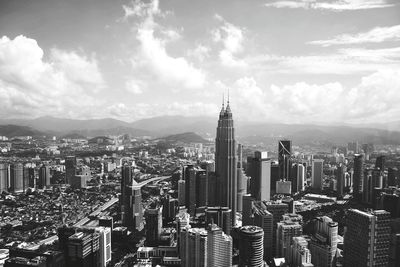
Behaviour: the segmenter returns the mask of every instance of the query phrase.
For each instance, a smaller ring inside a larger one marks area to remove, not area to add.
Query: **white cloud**
[[[126,81],[125,85],[125,89],[129,92],[136,95],[144,93],[143,92],[143,88],[145,87],[145,83],[141,81],[135,79],[131,79],[127,81]]]
[[[86,116],[92,112],[87,112],[97,103],[96,99],[91,97],[92,94],[103,88],[105,84],[94,57],[90,60],[85,56],[81,56],[74,52],[70,52],[54,49],[51,54],[48,61],[44,61],[44,52],[39,46],[35,40],[24,36],[18,36],[13,40],[3,36],[0,40],[0,93],[2,100],[2,104],[0,108],[0,117],[38,116],[51,114],[66,117],[79,115]]]
[[[379,43],[387,41],[400,41],[400,25],[395,26],[387,27],[377,27],[367,32],[355,34],[345,34],[339,35],[333,38],[334,39],[312,41],[308,44],[321,45],[325,47],[333,45],[353,44],[370,43]]]
[[[385,0],[330,0],[332,1],[326,0],[322,1],[314,0],[305,0],[293,1],[287,0],[289,1],[275,1],[269,2],[265,4],[266,7],[285,8],[290,8],[294,9],[295,8],[312,9],[329,10],[336,11],[355,10],[359,10],[380,8],[384,8],[394,6],[394,4],[390,4]]]
[[[400,100],[400,70],[386,70],[376,72],[362,78],[359,84],[348,89],[338,82],[319,84],[311,84],[304,82],[299,82],[289,85],[278,86],[274,85],[264,87],[259,85],[253,77],[244,77],[235,82],[231,91],[235,114],[243,118],[259,121],[269,121],[293,123],[338,122],[358,123],[363,122],[388,122],[399,119],[400,113],[400,108],[398,104]]]
[[[243,51],[243,47],[244,35],[242,29],[224,20],[220,15],[216,14],[215,18],[223,24],[218,28],[213,30],[212,33],[213,39],[215,42],[219,42],[223,44],[223,49],[219,53],[219,57],[223,65],[230,67],[246,67],[246,63],[242,60],[237,58],[237,54]]]
[[[206,77],[204,72],[196,67],[184,57],[173,57],[167,52],[166,43],[178,40],[181,36],[177,31],[163,27],[155,21],[155,17],[166,15],[159,8],[158,0],[154,0],[146,4],[140,1],[134,1],[132,7],[124,7],[126,15],[126,17],[135,16],[141,18],[141,23],[138,25],[136,37],[140,44],[140,53],[136,55],[134,62],[139,64],[134,64],[139,68],[144,67],[162,81],[168,86],[173,86],[182,85],[188,88],[200,88],[204,86]],[[155,36],[158,31],[164,38]]]
[[[189,56],[194,58],[200,62],[202,62],[211,55],[209,54],[211,49],[205,45],[199,44],[196,48],[188,51],[187,54]]]

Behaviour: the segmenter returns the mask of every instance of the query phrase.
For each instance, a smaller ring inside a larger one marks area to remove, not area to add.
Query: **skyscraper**
[[[347,169],[345,165],[341,164],[340,164],[337,169],[336,172],[336,180],[337,182],[336,187],[337,197],[341,198],[344,194],[344,186],[346,169]]]
[[[323,170],[323,162],[325,162],[321,159],[313,159],[312,162],[312,187],[315,189],[321,190],[322,188]]]
[[[128,227],[134,230],[141,231],[143,228],[143,213],[141,191],[140,187],[133,178],[132,173],[132,166],[124,165],[121,170],[121,218],[124,226]]]
[[[239,231],[240,238],[239,249],[239,267],[260,267],[264,266],[263,253],[263,243],[264,233],[261,227],[253,226],[242,226]]]
[[[383,155],[381,155],[377,157],[376,160],[375,167],[381,169],[379,170],[384,171],[385,167],[385,156]]]
[[[232,266],[232,243],[233,245],[232,237],[224,233],[221,228],[214,224],[210,224],[207,229],[207,266]]]
[[[370,212],[365,212],[355,209],[349,209],[347,217],[347,227],[344,238],[344,266],[363,266],[368,267],[383,266],[387,266],[389,261],[389,256],[390,234],[391,230],[390,225],[390,213],[382,210],[377,210]]]
[[[298,236],[300,237],[293,237],[292,242],[294,243],[291,247],[291,254],[289,260],[288,258],[289,266],[313,266],[311,263],[311,254],[309,249],[308,248],[308,243],[306,239],[302,236]]]
[[[156,205],[155,206],[149,207],[145,210],[146,228],[146,245],[149,246],[158,246],[159,241],[160,239],[162,228],[162,206]]]
[[[22,193],[23,191],[23,164],[21,163],[13,163],[15,164],[10,164],[10,191],[14,193]]]
[[[289,140],[280,140],[278,144],[278,153],[279,173],[279,179],[289,179],[290,177],[291,159],[290,161],[291,153],[291,141]]]
[[[231,219],[232,218],[231,213],[232,211],[227,207],[207,207],[205,211],[206,223],[206,225],[211,224],[215,224],[219,226],[226,234],[230,235],[231,229],[232,224]]]
[[[180,235],[180,247],[181,267],[200,267],[207,266],[208,257],[207,252],[208,251],[207,244],[208,246],[207,238],[208,240],[207,231],[203,228],[194,228],[186,227],[181,230]]]
[[[219,117],[217,131],[216,135],[215,154],[216,171],[218,179],[217,185],[219,198],[217,206],[228,207],[232,210],[232,223],[236,225],[237,197],[237,145],[236,145],[234,128],[232,114],[228,100],[226,109],[222,108]]]
[[[266,157],[267,153],[265,152],[256,151],[254,158],[251,158],[251,165],[248,167],[251,168],[250,172],[251,176],[250,191],[252,196],[257,200],[262,201],[266,201],[270,200],[271,190],[271,160]],[[250,159],[248,157],[248,162]]]
[[[8,164],[4,163],[0,163],[0,194],[4,191],[8,191]]]
[[[65,159],[66,180],[65,182],[68,184],[69,184],[71,179],[76,175],[76,157],[74,156],[67,156]]]
[[[237,212],[242,212],[243,205],[242,200],[243,202],[243,197],[246,193],[247,189],[247,179],[245,179],[245,175],[243,171],[243,165],[242,167],[243,162],[242,155],[243,145],[239,144],[238,145],[238,159],[237,178]]]
[[[306,169],[304,165],[302,164],[297,164],[297,192],[302,191],[304,191],[304,186],[306,179]]]
[[[291,245],[293,236],[294,237],[299,236],[302,234],[302,226],[299,222],[290,220],[290,219],[283,220],[277,223],[277,240],[276,238],[277,257],[280,257],[289,258],[290,250]]]
[[[353,184],[353,196],[356,200],[361,201],[361,191],[364,174],[364,159],[362,154],[355,154],[354,157],[354,165]]]
[[[39,179],[38,188],[42,189],[50,185],[50,167],[45,165],[43,165],[40,167],[39,174]]]
[[[332,219],[326,216],[321,217],[317,217],[314,221],[314,233],[309,244],[309,248],[312,256],[311,262],[316,266],[325,267],[335,267],[336,265],[334,264],[337,247],[338,223],[333,221]]]

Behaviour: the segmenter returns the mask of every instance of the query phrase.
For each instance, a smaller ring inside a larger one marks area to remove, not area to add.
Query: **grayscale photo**
[[[0,0],[0,267],[400,267],[400,1],[394,0]]]

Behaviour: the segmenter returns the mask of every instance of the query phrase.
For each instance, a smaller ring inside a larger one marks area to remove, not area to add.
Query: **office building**
[[[126,186],[126,195],[124,207],[125,209],[125,217],[124,226],[137,231],[141,231],[143,228],[143,209],[142,204],[141,187],[134,181],[132,186]]]
[[[231,236],[224,233],[221,228],[214,224],[210,224],[207,229],[207,266],[232,266],[232,248],[233,242]]]
[[[304,191],[305,187],[306,179],[306,172],[304,164],[296,163],[292,169],[294,170],[292,172],[296,174],[297,175],[293,175],[292,183],[292,191],[293,193],[297,192]],[[293,183],[294,179],[296,182],[297,183]]]
[[[179,180],[178,183],[178,198],[179,206],[185,206],[185,198],[186,200],[185,189],[186,185],[185,184],[185,180]]]
[[[202,267],[207,266],[208,259],[207,255],[208,249],[207,244],[208,246],[208,235],[207,231],[203,228],[189,228],[185,227],[180,232],[180,247],[181,267]]]
[[[312,183],[312,187],[315,189],[320,190],[322,189],[323,175],[323,162],[325,162],[321,159],[313,159],[312,162],[312,179],[311,177]]]
[[[76,168],[77,164],[76,161],[76,157],[74,156],[67,156],[65,159],[65,163],[66,179],[66,183],[69,184],[70,184],[70,180],[76,175]]]
[[[162,228],[162,206],[156,205],[148,207],[145,211],[146,229],[146,246],[154,247],[159,245],[158,244],[160,239]]]
[[[276,246],[277,250],[276,257],[288,259],[290,257],[292,238],[298,236],[302,235],[302,226],[299,222],[297,216],[301,215],[296,215],[295,219],[293,221],[290,216],[283,217],[283,220],[277,223],[277,233]]]
[[[252,218],[253,218],[251,225],[254,225],[259,227],[263,229],[264,233],[264,244],[263,242],[264,250],[264,258],[265,260],[270,259],[272,258],[273,238],[273,215],[267,210],[265,204],[262,202],[257,202],[254,202]],[[246,224],[249,225],[251,224]]]
[[[344,237],[344,266],[363,266],[367,267],[378,266],[387,266],[389,261],[389,250],[391,229],[390,226],[390,213],[382,210],[377,210],[370,212],[365,212],[355,209],[349,209],[346,222],[346,231]]]
[[[253,225],[252,212],[253,208],[253,204],[254,198],[249,194],[247,194],[243,196],[243,205],[242,220],[242,224],[243,226],[248,225]]]
[[[239,231],[240,238],[239,249],[239,267],[264,267],[263,252],[263,243],[264,233],[261,227],[253,226],[242,226]]]
[[[23,164],[21,163],[12,163],[14,164],[10,164],[9,168],[10,180],[10,192],[15,193],[22,193],[24,188],[23,187]]]
[[[8,191],[8,164],[4,163],[0,163],[0,194],[4,191]]]
[[[195,203],[196,207],[204,207],[208,205],[208,178],[206,170],[200,169],[198,169],[196,175],[196,194]]]
[[[279,177],[279,165],[275,163],[277,162],[272,162],[271,165],[271,195],[275,194],[276,192],[276,182],[280,180]]]
[[[290,249],[291,251],[288,261],[289,266],[301,267],[306,266],[314,266],[311,262],[311,254],[309,249],[308,248],[308,243],[305,237],[302,236],[292,237],[292,244]]]
[[[335,255],[336,257],[338,238],[338,223],[333,221],[332,219],[326,216],[321,217],[317,217],[314,221],[313,230],[314,230],[309,244],[309,248],[312,256],[311,262],[316,266],[327,267],[336,267]]]
[[[232,216],[231,213],[232,211],[227,207],[207,207],[205,211],[206,225],[212,224],[216,224],[217,225],[223,230],[225,234],[230,235],[232,224],[231,220]]]
[[[355,154],[354,157],[354,164],[353,183],[353,196],[357,201],[361,201],[362,191],[362,184],[364,177],[364,159],[362,154]]]
[[[248,163],[248,172],[251,178],[250,183],[250,192],[254,199],[261,201],[266,201],[270,200],[271,194],[271,160],[267,158],[267,152],[256,151],[254,157],[248,157],[247,161]]]
[[[100,256],[99,254],[100,259],[99,261],[100,267],[106,267],[111,261],[111,228],[105,227],[97,227],[93,230],[99,235],[99,248]]]
[[[290,181],[281,180],[276,182],[276,194],[280,194],[289,195],[291,194],[292,185]]]
[[[24,191],[25,191],[29,188],[35,188],[36,186],[36,169],[30,166],[25,166],[24,169]],[[49,179],[49,184],[50,182],[50,177]]]
[[[79,231],[68,237],[67,243],[67,253],[65,256],[66,262],[66,266],[83,267],[96,267],[100,265],[100,242],[98,233],[92,233]]]
[[[237,212],[242,212],[243,208],[243,197],[247,192],[247,178],[244,173],[243,168],[243,158],[242,154],[243,146],[244,145],[238,144],[238,157],[237,178],[237,202],[236,200],[237,206]]]
[[[341,164],[337,167],[336,172],[336,182],[337,180],[336,187],[336,194],[338,198],[342,198],[344,195],[344,188],[345,178],[347,167],[343,164]]]
[[[376,158],[375,168],[379,168],[382,171],[386,170],[385,169],[385,156],[383,155],[381,155]]]
[[[4,267],[46,267],[46,258],[41,256],[36,256],[38,257],[31,258],[31,259],[23,257],[11,257],[5,261]]]
[[[292,145],[290,140],[280,140],[278,143],[278,153],[279,173],[279,179],[281,180],[290,178],[291,160],[291,145]]]
[[[215,153],[215,168],[218,179],[217,182],[217,190],[218,202],[217,206],[228,207],[232,210],[232,222],[234,226],[236,224],[237,198],[237,145],[235,139],[235,134],[231,109],[230,110],[229,99],[226,108],[222,107],[219,117],[216,136]]]
[[[397,168],[393,167],[389,167],[388,170],[387,176],[388,186],[394,186],[398,185],[398,176],[399,172]]]
[[[39,174],[38,187],[40,189],[42,189],[46,187],[50,186],[50,167],[45,165],[42,165],[39,170]]]

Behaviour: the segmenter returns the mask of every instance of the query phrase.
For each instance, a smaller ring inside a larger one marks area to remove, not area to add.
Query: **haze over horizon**
[[[34,118],[45,116],[76,119],[113,118],[129,122],[144,118],[166,115],[203,116],[216,118],[221,107],[222,95],[229,91],[234,121],[331,124],[340,123],[361,124],[397,121],[400,115],[400,6],[395,0],[322,0],[281,1],[277,0],[232,1],[156,0],[147,1],[63,0],[12,1],[0,0],[0,119]]]

